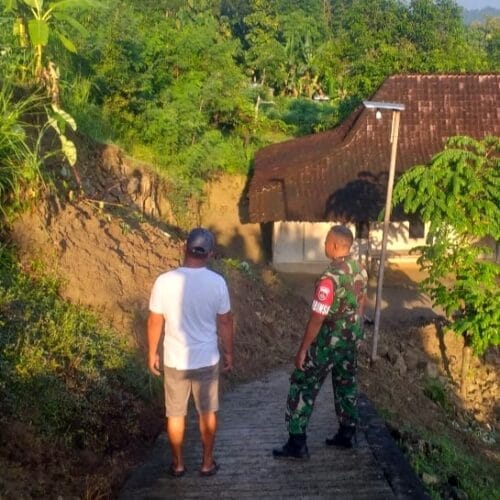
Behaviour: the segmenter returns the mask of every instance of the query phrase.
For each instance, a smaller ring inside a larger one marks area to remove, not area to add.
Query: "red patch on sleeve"
[[[316,301],[324,305],[331,306],[333,303],[334,296],[333,283],[331,279],[327,278],[324,278],[317,283],[314,297]]]

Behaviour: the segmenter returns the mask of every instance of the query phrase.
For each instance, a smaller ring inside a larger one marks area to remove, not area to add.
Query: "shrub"
[[[125,435],[137,426],[140,408],[136,401],[149,401],[155,393],[156,386],[151,387],[149,377],[132,346],[102,324],[96,316],[81,308],[62,301],[58,295],[58,280],[42,275],[34,279],[21,272],[10,251],[2,248],[0,252],[0,323],[2,330],[0,345],[0,407],[4,416],[30,424],[40,433],[70,447],[87,448],[101,452],[110,451],[114,446],[109,437],[109,421],[119,421]]]

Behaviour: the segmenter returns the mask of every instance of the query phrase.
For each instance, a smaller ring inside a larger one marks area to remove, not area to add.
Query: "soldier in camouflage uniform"
[[[317,282],[310,316],[303,339],[295,358],[296,369],[292,372],[285,417],[290,437],[287,443],[281,448],[273,450],[273,457],[278,458],[309,458],[306,442],[306,433],[308,422],[313,410],[315,399],[327,375],[331,372],[333,385],[335,408],[339,423],[339,430],[333,438],[326,440],[326,444],[352,448],[358,417],[356,394],[357,343],[362,337],[362,317],[367,285],[367,273],[361,264],[349,255],[353,240],[352,232],[346,227],[338,225],[331,228],[325,240],[325,253],[331,260],[330,265]]]

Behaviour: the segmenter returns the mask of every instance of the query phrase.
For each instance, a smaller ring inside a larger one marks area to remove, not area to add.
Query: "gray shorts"
[[[212,366],[204,367],[198,369],[180,370],[164,366],[164,379],[165,399],[166,417],[186,416],[190,395],[192,394],[196,409],[200,413],[216,412],[219,408],[219,393],[218,389],[219,375],[219,363]]]

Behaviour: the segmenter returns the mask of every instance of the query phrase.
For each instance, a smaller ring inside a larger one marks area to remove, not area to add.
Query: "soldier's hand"
[[[306,352],[299,350],[296,355],[295,358],[295,367],[300,370],[304,370],[303,365],[305,360],[306,354]]]

